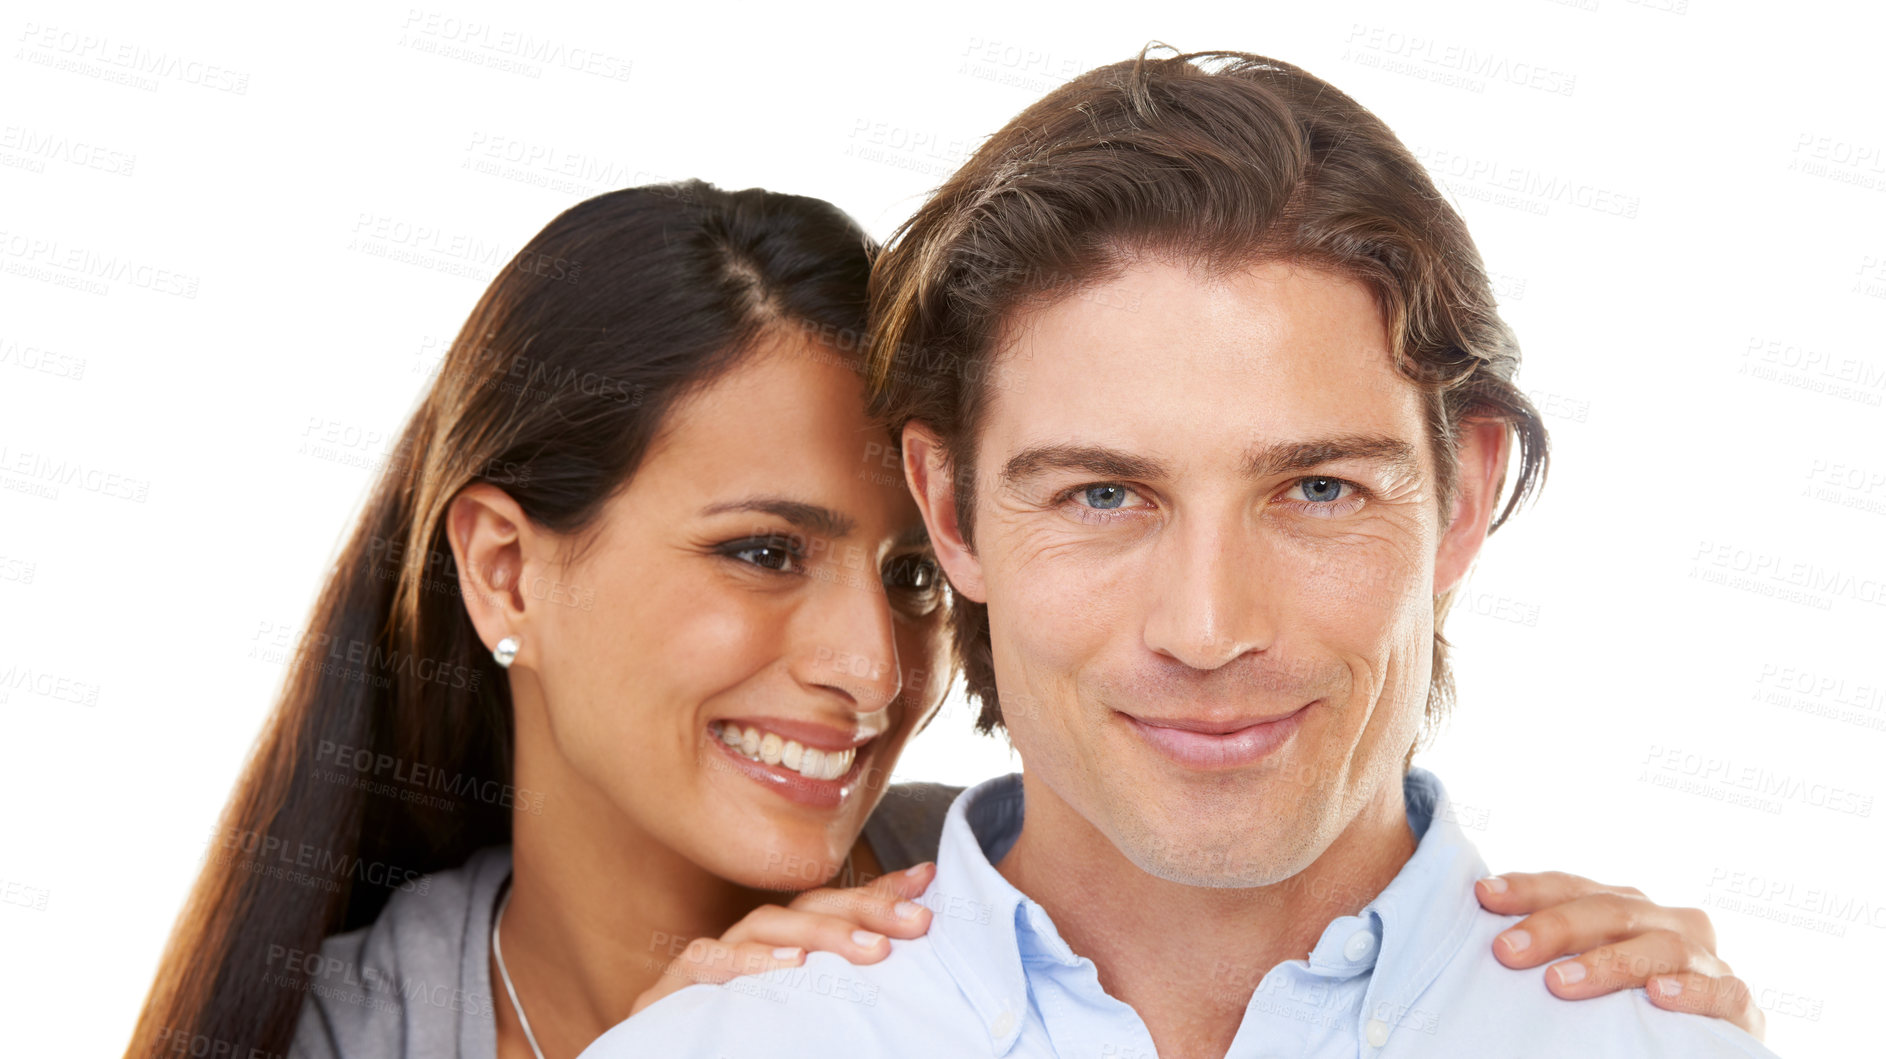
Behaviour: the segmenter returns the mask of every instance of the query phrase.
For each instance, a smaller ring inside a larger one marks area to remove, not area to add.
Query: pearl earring
[[[500,667],[509,668],[517,655],[520,644],[517,636],[507,636],[500,640],[493,650],[493,657]]]

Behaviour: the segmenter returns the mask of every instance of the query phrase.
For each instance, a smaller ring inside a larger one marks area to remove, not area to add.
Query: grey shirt
[[[477,852],[460,867],[426,876],[392,896],[372,925],[324,940],[320,953],[304,964],[311,975],[289,1053],[294,1059],[495,1059],[495,1004],[510,1002],[501,989],[494,993],[489,968],[490,929],[497,902],[511,876],[510,848],[488,847]],[[947,809],[962,788],[926,783],[892,785],[863,832],[884,871],[896,871],[935,857]]]

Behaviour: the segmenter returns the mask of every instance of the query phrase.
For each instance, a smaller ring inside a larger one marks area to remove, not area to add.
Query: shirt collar
[[[1044,909],[1009,883],[994,867],[1019,837],[1023,818],[1023,791],[1020,774],[1010,774],[975,785],[957,798],[948,811],[939,844],[936,877],[919,901],[933,911],[932,925],[928,933],[935,951],[987,1028],[993,1053],[1000,1056],[1013,1047],[1026,1020],[1027,986],[1022,957],[1022,938],[1044,924],[1053,933]]]
[[[995,868],[1020,834],[1024,808],[1021,775],[1012,774],[983,782],[959,795],[948,811],[939,846],[937,877],[920,900],[934,912],[929,936],[939,957],[983,1022],[994,1054],[1004,1056],[1014,1045],[1026,1021],[1028,989],[1023,957],[1072,965],[1080,961],[1056,931],[1044,908],[1011,885]],[[1403,777],[1409,827],[1417,840],[1416,850],[1388,886],[1355,915],[1338,917],[1327,926],[1306,960],[1311,973],[1337,979],[1372,973],[1357,1029],[1366,1040],[1398,1025],[1423,1017],[1412,1005],[1465,941],[1478,908],[1471,886],[1487,869],[1463,833],[1445,789],[1431,772],[1416,768]]]
[[[1355,915],[1338,917],[1327,926],[1306,962],[1311,973],[1336,979],[1371,973],[1357,1028],[1365,1040],[1384,1035],[1396,1026],[1416,1023],[1427,1016],[1415,1009],[1413,1001],[1423,993],[1466,940],[1479,907],[1472,893],[1473,881],[1487,873],[1485,863],[1463,833],[1450,798],[1435,775],[1417,767],[1404,776],[1403,790],[1410,829],[1417,839],[1416,850],[1389,884]]]

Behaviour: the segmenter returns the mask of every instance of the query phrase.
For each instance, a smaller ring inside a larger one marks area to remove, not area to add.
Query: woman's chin
[[[801,891],[838,883],[862,824],[861,804],[866,792],[847,790],[839,806],[806,806],[750,782],[747,777],[720,775],[704,795],[718,806],[714,822],[702,825],[702,833],[734,840],[702,853],[706,856],[699,863],[732,882],[751,888],[772,891]],[[724,763],[713,771],[728,772]],[[869,801],[876,802],[876,792],[870,792]]]
[[[843,871],[846,854],[817,843],[787,845],[782,844],[762,850],[756,848],[747,859],[744,869],[726,876],[731,880],[753,889],[798,892],[836,883]]]

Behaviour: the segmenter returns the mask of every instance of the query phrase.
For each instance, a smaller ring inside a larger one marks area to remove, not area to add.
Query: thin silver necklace
[[[511,894],[508,884],[493,922],[491,941],[492,950],[502,981],[535,1059],[546,1059],[535,1037],[503,958],[500,939],[500,925]]]
[[[545,1059],[521,1003],[502,954],[500,934],[500,926],[511,895],[508,883],[493,921],[491,943],[492,952],[505,988],[535,1059]],[[855,880],[852,855],[848,853],[842,868],[841,887],[848,888],[855,885]]]

